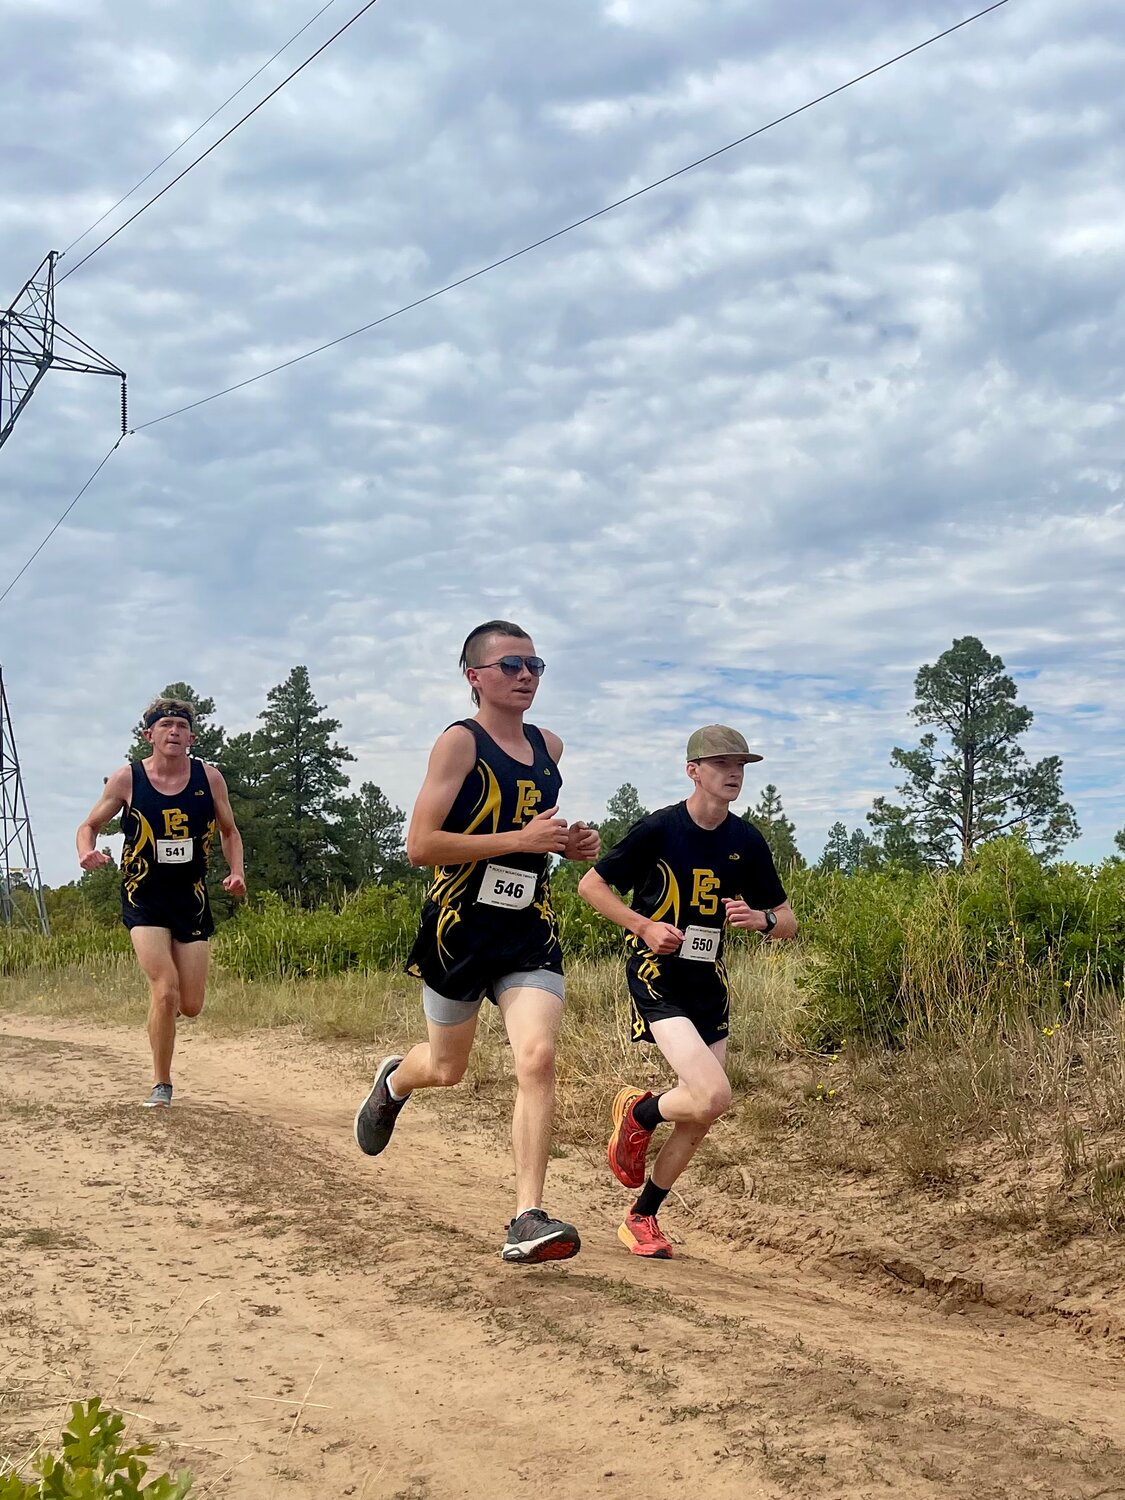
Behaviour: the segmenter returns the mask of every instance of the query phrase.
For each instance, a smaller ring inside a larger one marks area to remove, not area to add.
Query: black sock
[[[660,1112],[660,1095],[656,1095],[640,1101],[633,1106],[633,1116],[636,1121],[643,1129],[652,1131],[664,1120]]]
[[[670,1190],[662,1188],[655,1184],[650,1176],[640,1193],[632,1208],[631,1212],[641,1216],[655,1216],[662,1206]]]

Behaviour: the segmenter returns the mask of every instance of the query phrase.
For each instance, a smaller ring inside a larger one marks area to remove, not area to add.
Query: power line
[[[707,163],[924,49],[1007,4],[1009,0],[995,0],[987,7],[799,107],[633,192],[520,249],[360,327],[235,384],[130,429],[130,435],[209,403],[323,352],[485,275]],[[104,467],[123,439],[123,433],[29,558],[0,595],[0,605],[63,523]]]
[[[242,389],[382,325],[494,271],[628,204],[809,110],[939,41],[1006,4],[1009,0],[995,0],[991,5],[939,33],[723,146],[523,247],[361,326],[243,380],[136,426],[131,431],[140,431]]]
[[[0,605],[6,599],[12,590],[65,521],[117,449],[126,435],[124,432],[106,454],[74,498],[54,523],[47,534],[0,594]]]
[[[130,225],[223,143],[347,30],[376,4],[378,0],[366,0],[365,4],[342,26],[261,100],[165,186],[58,279],[60,284],[76,271]]]
[[[327,0],[326,4],[265,61],[257,70],[144,176],[61,252],[60,259],[66,255],[95,229],[177,154],[253,82],[333,5],[337,0]]]

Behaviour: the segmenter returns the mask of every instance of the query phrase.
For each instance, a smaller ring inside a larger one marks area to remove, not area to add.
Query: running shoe
[[[375,1076],[372,1088],[355,1115],[353,1128],[356,1141],[361,1151],[370,1156],[378,1155],[386,1148],[393,1132],[397,1118],[408,1099],[398,1101],[392,1098],[387,1088],[386,1079],[403,1060],[401,1056],[390,1056],[382,1062]]]
[[[141,1107],[150,1108],[169,1108],[172,1102],[173,1086],[169,1083],[157,1083],[152,1089],[151,1093],[143,1103]]]
[[[573,1225],[549,1217],[542,1209],[530,1209],[521,1214],[509,1224],[506,1240],[500,1253],[502,1259],[509,1262],[531,1264],[566,1259],[575,1255],[580,1249],[580,1237]]]
[[[617,1095],[612,1106],[613,1131],[609,1141],[607,1153],[609,1166],[619,1181],[629,1188],[640,1188],[644,1182],[647,1151],[653,1132],[645,1129],[636,1122],[632,1111],[636,1104],[651,1097],[651,1093],[625,1087]]]
[[[634,1254],[642,1257],[667,1259],[673,1257],[672,1246],[660,1229],[655,1216],[643,1216],[630,1211],[617,1231],[619,1240]]]

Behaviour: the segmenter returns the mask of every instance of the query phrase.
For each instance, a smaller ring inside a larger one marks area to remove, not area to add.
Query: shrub
[[[144,1460],[153,1450],[146,1445],[122,1446],[124,1418],[102,1407],[99,1397],[84,1403],[74,1402],[69,1423],[62,1435],[62,1454],[41,1453],[34,1464],[38,1479],[24,1480],[12,1469],[0,1469],[0,1500],[184,1500],[194,1483],[190,1473],[155,1476],[145,1484],[149,1469]]]
[[[1049,1019],[1078,1012],[1098,994],[1125,989],[1125,863],[1110,860],[1097,868],[1041,864],[1019,838],[1004,838],[986,844],[971,867],[939,873],[860,873],[841,881],[801,927],[811,952],[800,981],[810,997],[806,1039],[818,1046],[852,1037],[880,1044],[901,1043],[917,1035],[995,1026],[1043,1012]]]

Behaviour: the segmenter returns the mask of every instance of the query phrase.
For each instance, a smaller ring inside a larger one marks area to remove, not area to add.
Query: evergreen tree
[[[779,873],[783,875],[790,870],[804,868],[805,862],[795,842],[795,824],[785,816],[777,787],[771,783],[766,785],[762,792],[757,805],[743,814],[743,820],[756,826],[766,840]]]
[[[837,821],[830,828],[825,846],[817,866],[819,870],[826,872],[846,872],[849,868],[849,841],[847,828],[843,822]]]
[[[601,837],[601,854],[605,854],[618,843],[635,823],[647,816],[647,810],[641,805],[636,787],[629,782],[620,786],[607,802],[605,819],[597,827]]]
[[[1125,856],[1125,827],[1115,835],[1115,847]]]
[[[910,820],[903,809],[892,806],[882,797],[876,797],[867,818],[875,832],[875,838],[869,842],[865,858],[865,866],[871,868],[893,867],[918,872],[927,868],[927,861],[911,830]]]
[[[94,870],[84,872],[76,884],[82,907],[92,921],[100,925],[115,925],[120,920],[121,908],[121,873],[115,861]]]
[[[403,848],[405,813],[393,805],[378,786],[370,782],[363,782],[358,794],[342,800],[340,804],[340,842],[353,884],[388,883],[403,878],[409,871]]]
[[[872,842],[862,828],[856,828],[848,838],[844,869],[849,875],[872,866]]]
[[[341,802],[340,791],[349,784],[339,767],[355,757],[332,739],[340,721],[323,716],[323,706],[315,703],[306,666],[296,666],[285,681],[267,693],[267,706],[259,716],[263,726],[253,735],[248,772],[251,783],[252,823],[255,847],[256,885],[293,893],[303,902],[311,902],[334,880],[346,878],[346,865],[339,851]]]
[[[1031,766],[1017,742],[1033,721],[1032,710],[1016,704],[1016,686],[999,657],[988,654],[979,640],[970,636],[956,640],[934,665],[922,666],[915,680],[916,703],[911,715],[919,725],[934,725],[948,740],[943,749],[935,732],[924,733],[916,750],[894,749],[890,762],[907,776],[898,791],[905,804],[897,808],[878,798],[868,819],[886,842],[907,832],[924,860],[931,865],[950,866],[970,859],[976,846],[991,837],[1020,830],[1044,856],[1053,856],[1079,832],[1072,806],[1061,799],[1061,759],[1053,755]]]

